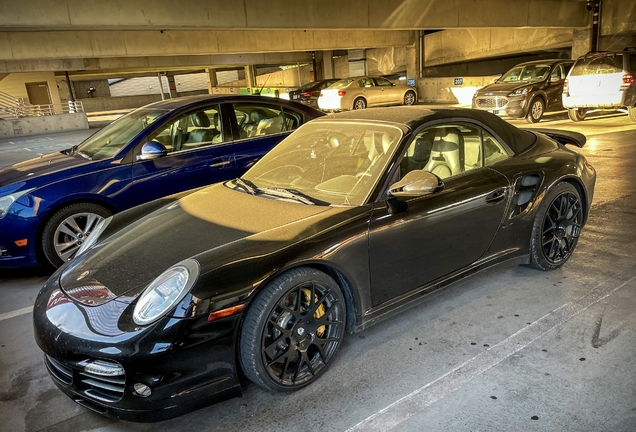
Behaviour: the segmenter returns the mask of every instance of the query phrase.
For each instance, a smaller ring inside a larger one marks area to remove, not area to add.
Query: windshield
[[[537,64],[535,65],[527,65],[514,67],[506,73],[503,77],[498,80],[498,82],[538,82],[546,79],[550,70],[550,65]]]
[[[91,160],[101,160],[111,158],[133,138],[158,118],[167,113],[167,110],[149,109],[140,108],[114,121],[86,140],[76,148],[75,153]]]
[[[324,122],[320,121],[303,126],[280,143],[251,168],[242,178],[251,181],[257,188],[279,188],[299,192],[315,200],[335,205],[345,205],[356,206],[364,204],[384,170],[402,136],[402,131],[394,126],[357,122]]]

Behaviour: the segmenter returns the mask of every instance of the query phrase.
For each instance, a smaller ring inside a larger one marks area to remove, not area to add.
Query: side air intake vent
[[[520,215],[527,210],[534,197],[535,197],[541,182],[541,176],[538,174],[532,174],[523,176],[517,179],[515,183],[515,193],[512,201],[513,207],[510,216],[511,219]]]

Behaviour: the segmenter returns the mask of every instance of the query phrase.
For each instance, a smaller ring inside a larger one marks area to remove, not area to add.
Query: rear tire
[[[536,97],[531,103],[525,120],[529,123],[538,123],[541,119],[544,113],[545,105],[543,101],[540,97]]]
[[[367,106],[366,100],[364,98],[360,97],[356,99],[355,98],[353,105],[353,109],[356,110],[361,109],[365,109]]]
[[[636,122],[636,106],[634,107],[628,107],[628,114],[631,121]]]
[[[99,222],[110,216],[112,212],[102,206],[92,203],[76,203],[63,208],[54,213],[45,226],[42,235],[41,244],[43,255],[51,266],[57,268],[74,257],[77,251]]]
[[[584,219],[583,209],[580,194],[572,184],[565,182],[561,182],[548,190],[537,211],[531,237],[531,266],[544,271],[557,269],[567,261],[575,249]]]
[[[416,101],[416,96],[414,92],[412,91],[407,91],[405,94],[403,102],[404,105],[413,105]]]
[[[579,122],[584,120],[586,116],[586,110],[584,109],[578,108],[576,109],[568,109],[568,115],[570,119],[571,120],[575,122]]]

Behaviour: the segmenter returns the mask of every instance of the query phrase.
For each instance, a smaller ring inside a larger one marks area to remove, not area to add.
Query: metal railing
[[[84,111],[82,102],[76,101],[69,101],[64,104],[33,105],[26,103],[23,98],[15,97],[0,91],[0,119],[12,119],[24,117],[29,117],[53,115],[81,112]]]

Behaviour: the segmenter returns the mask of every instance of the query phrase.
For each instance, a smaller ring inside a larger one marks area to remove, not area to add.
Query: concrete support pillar
[[[165,100],[165,98],[162,75],[163,74],[159,73],[156,75],[158,76],[160,93],[161,97],[161,100]]]
[[[328,79],[335,78],[334,73],[333,50],[326,50],[322,52],[323,74],[323,79]]]
[[[174,75],[169,75],[167,76],[169,89],[168,90],[171,99],[172,98],[179,97],[177,92],[175,79]]]
[[[406,47],[406,65],[407,79],[412,78],[417,79],[419,76],[419,66],[420,62],[419,53],[419,41],[414,44]]]
[[[592,37],[591,30],[588,26],[587,28],[577,28],[573,29],[572,50],[572,59],[576,59],[590,51],[592,46]]]
[[[208,79],[208,92],[209,94],[213,94],[214,90],[214,88],[218,86],[218,81],[217,77],[216,72],[215,70],[210,68],[206,68],[205,71],[207,73]]]
[[[257,86],[257,82],[256,78],[257,74],[255,65],[246,65],[245,67],[244,65],[246,86],[249,88],[256,88]]]

